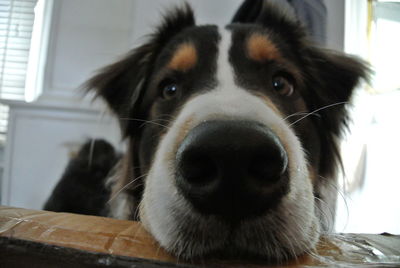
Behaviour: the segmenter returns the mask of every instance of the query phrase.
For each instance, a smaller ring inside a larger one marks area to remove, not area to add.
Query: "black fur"
[[[257,20],[262,9],[262,7],[264,0],[245,0],[233,17],[232,22],[233,23],[252,23]]]
[[[105,181],[110,172],[121,157],[115,151],[112,145],[104,140],[88,140],[82,147],[76,156],[69,163],[62,177],[44,206],[44,210],[59,212],[67,212],[91,215],[98,215],[107,216],[106,203],[109,199],[110,191],[106,188]]]

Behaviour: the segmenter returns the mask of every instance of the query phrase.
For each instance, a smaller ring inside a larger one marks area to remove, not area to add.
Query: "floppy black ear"
[[[160,51],[172,37],[186,28],[195,25],[195,21],[193,12],[189,5],[185,4],[183,7],[167,12],[161,24],[151,36],[146,43],[130,52],[122,59],[100,70],[97,75],[90,79],[85,85],[86,90],[95,90],[97,95],[105,100],[111,109],[120,119],[121,127],[125,133],[129,125],[135,123],[125,119],[133,115],[137,116],[135,111],[138,107],[145,88],[147,83],[147,80],[152,71],[153,64],[157,56]]]
[[[309,49],[307,53],[312,66],[310,71],[313,75],[315,86],[321,87],[313,89],[318,101],[319,106],[331,105],[337,103],[345,103],[349,102],[354,91],[361,79],[368,79],[368,68],[364,62],[354,57],[331,51],[315,48],[313,49]],[[345,123],[345,114],[340,115],[336,115],[337,119],[333,117],[329,110],[323,111],[322,109],[321,113],[326,113],[326,116],[330,118],[330,122],[333,125],[329,128],[336,134],[340,134],[340,125]],[[346,105],[338,105],[337,107],[340,111]],[[315,82],[315,77],[318,81],[318,83]]]
[[[356,87],[362,79],[368,79],[369,70],[366,64],[362,61],[353,57],[335,52],[318,48],[308,47],[302,52],[307,56],[305,76],[307,92],[305,95],[310,111],[316,111],[319,117],[313,117],[317,122],[322,140],[322,151],[320,167],[321,175],[326,176],[334,175],[338,163],[341,164],[338,146],[336,141],[342,134],[348,125],[348,113],[347,108]]]

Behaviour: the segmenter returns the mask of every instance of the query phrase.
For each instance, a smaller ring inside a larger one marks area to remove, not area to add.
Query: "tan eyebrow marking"
[[[170,61],[167,66],[169,68],[175,70],[184,72],[189,70],[195,66],[198,60],[197,50],[196,49],[193,43],[187,42],[185,42],[178,46],[178,47],[175,51]]]
[[[269,40],[267,36],[260,33],[252,33],[248,39],[246,44],[247,54],[249,58],[256,61],[263,62],[269,60],[277,60],[281,58],[280,52],[279,51],[275,45]]]

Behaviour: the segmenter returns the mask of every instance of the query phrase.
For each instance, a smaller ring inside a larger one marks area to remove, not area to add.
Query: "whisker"
[[[335,214],[329,206],[323,199],[316,197],[314,197],[315,200],[319,202],[320,206],[317,205],[316,208],[319,212],[319,216],[321,217],[320,221],[325,225],[328,233],[332,233],[334,226],[334,222],[333,217],[334,219]],[[321,232],[320,230],[320,233],[324,233],[326,232]]]
[[[349,225],[350,217],[350,211],[349,207],[348,202],[349,197],[347,196],[346,198],[346,193],[345,193],[340,190],[338,190],[339,195],[343,201],[343,203],[345,207],[346,215],[344,227],[343,225],[341,232],[345,232],[344,231],[347,227]]]
[[[343,230],[345,230],[349,222],[350,216],[350,210],[348,204],[348,198],[346,193],[345,190],[341,189],[341,187],[333,182],[333,181],[326,178],[320,175],[317,176],[325,181],[323,182],[328,184],[327,185],[337,193],[338,193],[338,198],[341,198],[345,207],[346,213],[346,220]],[[336,218],[336,212],[338,211],[334,211],[335,214],[332,214],[333,218]],[[325,203],[327,202],[324,202],[326,206],[329,206]]]
[[[314,195],[314,200],[319,202],[320,206],[317,205],[316,208],[318,209],[319,213],[322,218],[320,220],[321,223],[326,223],[327,231],[333,231],[335,227],[336,215],[336,210],[332,209],[326,201],[322,199],[315,196]],[[347,215],[347,219],[345,227],[346,226],[347,226],[349,218],[349,210],[346,198],[346,195],[335,182],[334,178],[332,180],[318,174],[318,178],[322,180],[324,184],[331,189],[336,193],[337,193],[337,197],[342,199],[346,207]],[[301,172],[305,177],[307,174],[303,172]]]
[[[133,214],[137,221],[139,218],[139,213],[141,205],[142,205],[143,199],[141,199],[137,205],[135,209]]]
[[[174,120],[169,119],[157,118],[156,119],[150,120],[148,121],[154,121],[152,122],[161,121],[169,123],[173,121]]]
[[[310,113],[308,112],[298,112],[294,113],[290,115],[289,115],[285,118],[282,120],[286,120],[292,117],[302,115],[307,115]],[[321,115],[317,114],[312,114],[318,117],[321,117]]]
[[[348,102],[339,102],[337,103],[332,104],[325,106],[324,106],[313,111],[309,113],[308,113],[299,119],[290,124],[289,126],[291,126],[308,117],[312,115],[314,115],[318,112],[325,109],[340,105],[348,104]]]
[[[144,174],[142,175],[138,177],[137,177],[125,185],[114,194],[107,202],[108,203],[109,203],[114,199],[124,190],[132,184],[138,180],[148,175],[149,174]]]
[[[163,127],[168,129],[170,128],[166,125],[160,123],[154,122],[159,120],[148,120],[132,118],[119,118],[120,120],[129,121],[133,121],[142,122],[144,123],[140,126],[142,126],[146,124],[151,124]],[[163,120],[161,119],[162,121],[166,121],[168,122],[167,120]]]
[[[133,237],[133,240],[136,240],[140,230],[140,228],[137,228],[135,232],[132,237]]]
[[[94,149],[95,143],[95,139],[91,139],[90,142],[89,158],[88,165],[89,169],[92,165],[93,159]]]

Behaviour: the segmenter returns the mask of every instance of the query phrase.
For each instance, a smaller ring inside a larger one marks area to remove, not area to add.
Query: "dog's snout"
[[[210,121],[202,123],[193,129],[184,140],[178,149],[177,156],[177,184],[179,189],[183,194],[201,213],[217,215],[231,219],[239,219],[263,214],[268,209],[276,205],[287,191],[289,186],[287,173],[288,159],[285,149],[277,136],[267,127],[258,123],[249,121],[233,121]]]

